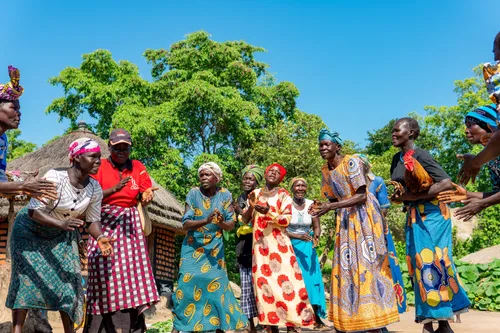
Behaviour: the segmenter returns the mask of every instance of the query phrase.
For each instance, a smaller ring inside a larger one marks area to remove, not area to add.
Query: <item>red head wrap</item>
[[[277,163],[273,163],[266,167],[265,171],[265,175],[267,175],[268,171],[273,167],[278,167],[280,171],[280,177],[279,181],[282,182],[285,177],[287,172],[285,168],[281,165]]]

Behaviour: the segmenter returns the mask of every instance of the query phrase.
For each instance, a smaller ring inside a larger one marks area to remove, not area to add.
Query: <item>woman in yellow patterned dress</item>
[[[379,205],[375,197],[367,190],[365,172],[361,161],[357,156],[341,155],[340,150],[343,142],[337,133],[323,129],[319,136],[319,153],[327,162],[322,169],[323,178],[322,193],[330,202],[311,206],[310,211],[313,216],[320,216],[332,210],[337,210],[336,233],[331,283],[332,287],[329,318],[334,324],[336,330],[347,332],[363,331],[378,332],[387,325],[399,321],[399,316],[397,308],[384,231],[384,222]]]
[[[286,174],[286,169],[275,162],[267,167],[265,173],[266,184],[263,188],[254,190],[249,197],[250,208],[241,216],[246,224],[252,218],[253,231],[252,272],[259,321],[260,325],[268,325],[268,332],[278,333],[278,325],[287,326],[288,331],[300,331],[300,327],[313,325],[315,321],[314,311],[310,303],[300,267],[295,256],[291,242],[286,233],[286,229],[292,217],[292,199],[287,191],[279,186]]]
[[[222,230],[230,230],[234,228],[234,215],[231,192],[217,186],[222,177],[222,172],[219,166],[212,162],[202,164],[198,171],[201,186],[191,189],[186,198],[186,211],[182,220],[183,226],[187,233],[182,246],[177,289],[173,298],[174,328],[178,331],[190,332],[197,331],[231,331],[246,327],[248,322],[239,305],[229,284],[225,263],[224,251],[222,237]]]

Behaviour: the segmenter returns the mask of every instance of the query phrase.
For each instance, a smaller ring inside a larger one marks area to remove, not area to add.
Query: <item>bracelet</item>
[[[101,235],[97,237],[96,242],[99,242],[100,239],[106,236],[103,234],[101,234]]]

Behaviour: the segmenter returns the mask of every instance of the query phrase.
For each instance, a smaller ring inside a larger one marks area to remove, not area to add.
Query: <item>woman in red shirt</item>
[[[103,190],[103,198],[101,216],[104,234],[115,239],[114,248],[115,254],[103,260],[98,254],[98,249],[94,241],[90,240],[88,246],[89,274],[87,296],[87,310],[88,318],[84,329],[84,333],[107,332],[144,332],[146,329],[143,311],[160,300],[148,256],[146,241],[143,232],[138,210],[136,206],[139,199],[143,205],[149,204],[153,198],[152,183],[144,165],[140,161],[129,158],[132,143],[130,134],[122,129],[116,129],[111,132],[108,146],[111,154],[109,158],[102,161],[99,171],[94,177],[99,183]]]

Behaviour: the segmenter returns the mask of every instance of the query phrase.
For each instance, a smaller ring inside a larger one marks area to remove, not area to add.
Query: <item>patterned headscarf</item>
[[[201,165],[198,170],[198,174],[202,172],[200,171],[207,170],[208,170],[214,174],[218,183],[221,181],[222,177],[222,171],[220,167],[214,162],[208,162]]]
[[[492,132],[492,131],[497,129],[497,116],[496,107],[495,103],[490,105],[482,106],[471,111],[467,113],[465,118],[465,122],[471,121],[479,126],[488,132]]]
[[[292,178],[292,179],[289,184],[290,190],[292,190],[292,188],[295,183],[295,182],[299,181],[303,181],[306,185],[307,187],[307,182],[304,178],[300,177],[296,177]]]
[[[8,66],[8,71],[10,78],[10,82],[4,85],[0,83],[0,99],[12,101],[16,100],[22,95],[23,91],[23,87],[19,85],[20,73],[18,69],[12,66]]]
[[[365,154],[355,154],[362,162],[366,168],[367,174],[367,176],[372,182],[375,178],[375,176],[371,170],[372,166],[368,158]]]
[[[280,172],[280,180],[279,178],[280,183],[282,182],[285,177],[287,172],[285,168],[281,165],[277,163],[273,163],[266,167],[265,172],[265,176],[271,168],[275,166],[279,168]]]
[[[101,152],[100,147],[98,143],[94,140],[90,138],[87,138],[83,137],[85,138],[80,138],[76,140],[71,143],[68,149],[69,151],[69,155],[68,155],[70,162],[73,162],[75,156],[83,154],[89,152]]]
[[[322,129],[319,134],[318,141],[328,140],[333,142],[341,146],[343,145],[343,141],[339,134],[340,133],[338,133],[334,131],[330,131],[327,129]]]
[[[256,180],[257,184],[263,184],[264,176],[264,171],[261,167],[251,164],[253,165],[249,165],[244,168],[241,173],[242,177],[247,173],[249,173],[253,174]]]

